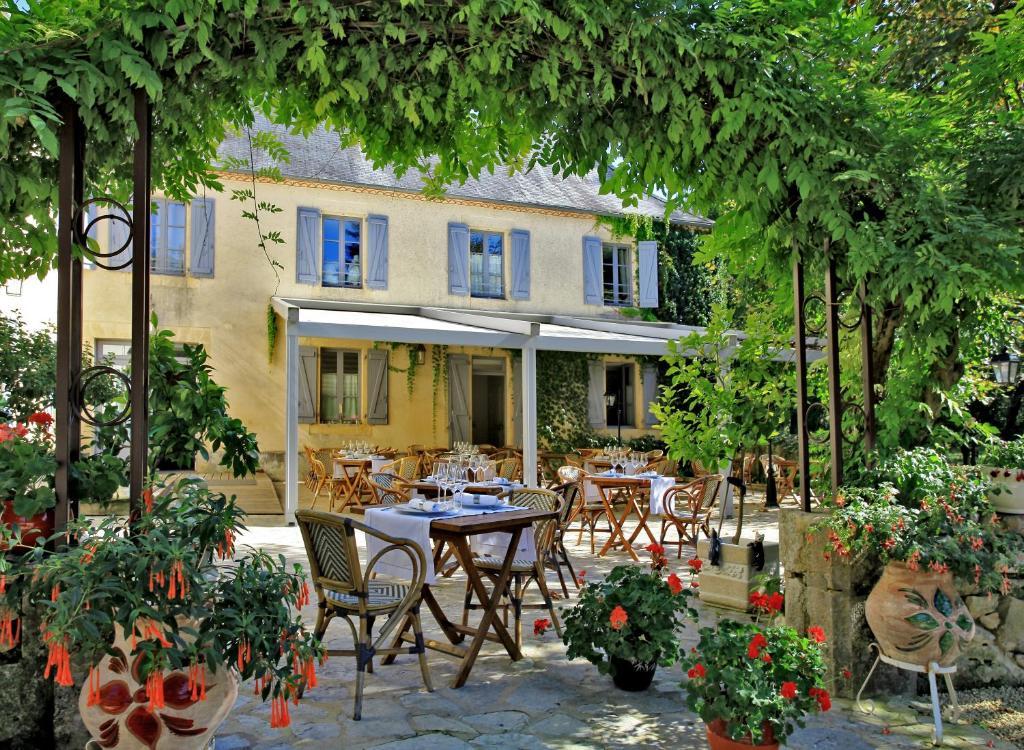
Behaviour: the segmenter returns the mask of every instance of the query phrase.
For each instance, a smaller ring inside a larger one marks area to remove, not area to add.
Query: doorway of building
[[[472,443],[477,444],[486,444],[501,446],[505,444],[505,412],[506,400],[505,395],[506,373],[505,359],[501,358],[493,358],[473,357],[472,362],[472,407],[471,411],[472,425]]]

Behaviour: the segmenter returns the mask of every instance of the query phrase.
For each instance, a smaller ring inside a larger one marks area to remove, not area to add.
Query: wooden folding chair
[[[681,558],[683,545],[696,545],[701,530],[710,537],[710,521],[724,477],[718,474],[701,477],[684,485],[676,485],[665,493],[664,504],[659,542],[664,546],[667,529],[671,526],[675,528],[678,536],[678,547],[677,558]]]
[[[513,561],[511,578],[504,594],[509,602],[502,605],[506,619],[510,606],[513,611],[516,647],[522,647],[522,610],[527,609],[547,609],[557,634],[560,638],[563,631],[546,582],[545,561],[552,553],[558,522],[557,518],[550,518],[532,523],[537,558],[533,561],[517,559]],[[525,489],[512,492],[509,504],[537,510],[551,511],[558,509],[562,501],[556,493],[542,489]],[[504,561],[501,557],[484,555],[473,558],[476,567],[491,580],[492,584],[497,583]],[[467,626],[469,610],[482,608],[478,603],[473,602],[473,589],[467,580],[462,623]],[[536,584],[543,598],[543,603],[523,604],[524,596],[531,582]]]
[[[332,649],[327,652],[332,656],[355,656],[357,667],[354,720],[360,720],[366,671],[371,671],[374,656],[385,657],[408,653],[418,655],[423,681],[428,691],[432,690],[419,613],[425,576],[425,557],[422,549],[412,540],[391,537],[350,518],[328,513],[299,510],[296,515],[310,564],[311,576],[318,599],[318,614],[313,636],[322,641],[330,620],[338,615],[350,626],[356,641],[354,649]],[[372,580],[373,569],[383,555],[394,551],[403,553],[410,559],[412,574],[409,583]],[[357,530],[383,541],[388,545],[368,561],[365,569],[361,568],[355,534]],[[399,625],[403,630],[408,623],[416,637],[414,646],[381,648]],[[383,619],[383,624],[375,638],[373,634],[374,623]],[[358,629],[353,619],[358,619]]]

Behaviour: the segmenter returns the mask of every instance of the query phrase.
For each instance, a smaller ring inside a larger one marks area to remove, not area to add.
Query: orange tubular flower
[[[7,650],[13,649],[17,645],[20,640],[20,620],[12,609],[3,606],[0,610],[0,649]]]
[[[69,653],[66,639],[58,639],[48,632],[45,632],[44,637],[48,650],[47,664],[44,673],[44,678],[49,678],[53,670],[55,682],[60,686],[69,687],[73,686],[73,679],[71,671]]]
[[[164,685],[164,680],[161,670],[155,670],[147,677],[146,684],[146,692],[149,700],[148,709],[151,712],[155,710],[165,708]]]
[[[100,677],[99,672],[95,666],[90,666],[88,676],[88,689],[87,706],[94,706],[98,704],[100,700]]]
[[[285,728],[290,726],[290,719],[287,701],[289,692],[287,686],[281,688],[281,692],[272,699],[270,727],[273,729]]]

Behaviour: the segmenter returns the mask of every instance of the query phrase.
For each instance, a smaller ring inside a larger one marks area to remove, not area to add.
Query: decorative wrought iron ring
[[[99,197],[86,200],[78,208],[73,219],[74,242],[82,248],[85,255],[89,256],[96,265],[107,270],[121,270],[131,265],[132,261],[131,255],[125,262],[119,264],[109,264],[101,262],[100,259],[109,259],[117,256],[132,246],[134,231],[133,223],[127,207],[110,197]],[[104,253],[90,249],[88,242],[88,236],[93,227],[104,220],[108,220],[122,223],[127,227],[127,238],[121,246]],[[83,230],[81,226],[81,218],[88,206],[102,204],[115,206],[121,213],[111,212],[100,214],[90,220]]]
[[[804,416],[804,423],[808,438],[811,442],[820,443],[825,443],[828,439],[828,433],[831,429],[831,425],[828,425],[828,429],[825,436],[819,437],[815,435],[815,431],[811,429],[811,415],[816,410],[820,410],[827,413],[824,403],[816,402],[809,405],[805,411]]]
[[[812,326],[808,324],[808,320],[807,309],[810,302],[819,302],[822,306],[824,310],[828,310],[824,296],[818,292],[807,295],[801,304],[801,308],[805,331],[815,336],[821,336],[824,332],[824,321],[820,327],[816,326]]]
[[[76,411],[82,421],[94,427],[108,427],[122,424],[127,421],[130,415],[131,399],[131,382],[128,376],[115,368],[105,365],[97,365],[85,369],[79,374],[73,389],[73,403]],[[85,403],[85,393],[90,384],[102,375],[111,375],[122,382],[126,389],[127,398],[122,408],[109,420],[99,419]]]
[[[841,412],[841,416],[845,417],[848,411],[854,410],[860,414],[862,424],[866,424],[866,415],[864,409],[860,404],[853,402],[849,402],[844,405]],[[849,436],[841,428],[840,433],[841,439],[848,445],[856,445],[861,439],[864,433],[863,428],[858,432],[856,432]]]
[[[858,307],[858,313],[855,320],[848,322],[839,315],[838,322],[841,327],[847,330],[854,330],[859,326],[863,319],[863,304],[861,300],[861,306]],[[841,307],[852,294],[852,290],[847,290],[840,293],[836,305]],[[860,297],[859,293],[856,297]]]

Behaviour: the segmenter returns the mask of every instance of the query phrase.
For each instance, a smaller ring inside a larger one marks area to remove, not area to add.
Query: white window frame
[[[186,253],[188,241],[187,235],[188,223],[188,208],[185,203],[164,198],[154,198],[153,202],[156,206],[156,210],[151,212],[151,233],[150,262],[151,272],[155,274],[178,276],[184,276],[186,267]],[[180,267],[170,265],[167,254],[169,226],[168,222],[170,206],[180,206],[182,210],[183,223],[173,228],[181,228],[182,238],[180,253]]]
[[[328,347],[319,349],[319,374],[318,387],[319,421],[325,424],[359,424],[362,420],[362,392],[364,372],[362,353],[358,350]],[[351,356],[355,363],[355,394],[346,395],[341,392],[343,387],[340,377],[350,373],[344,372],[346,356]],[[335,393],[333,397],[336,406],[334,410],[326,408],[324,391],[325,375],[335,375]],[[325,373],[328,352],[336,355],[334,373]],[[346,401],[354,402],[351,416],[346,416]],[[340,365],[342,372],[337,372]]]
[[[321,265],[321,286],[329,288],[358,289],[363,288],[363,274],[365,263],[365,229],[363,220],[358,217],[334,215],[321,215],[321,222],[320,232],[321,244],[319,261]],[[328,243],[325,225],[328,221],[338,222],[338,283],[328,283],[325,256],[325,251]],[[345,262],[345,229],[348,222],[356,224],[359,229],[359,245],[358,258],[352,265]],[[357,279],[351,281],[347,280],[351,273],[351,266],[355,266]]]
[[[469,268],[470,296],[475,298],[494,299],[505,299],[505,278],[506,240],[504,232],[474,228],[469,229]],[[493,269],[485,268],[493,258],[487,251],[488,237],[498,237],[501,241],[501,254],[498,263],[498,272],[496,275]],[[480,271],[476,272],[474,264],[474,235],[479,235],[481,242],[481,252],[476,254],[480,259]],[[497,284],[494,286],[492,277],[497,275]]]
[[[634,301],[633,264],[633,249],[629,244],[605,242],[602,245],[601,281],[602,285],[602,298],[604,306],[623,307],[631,307]],[[606,270],[611,267],[611,282],[605,281]],[[609,262],[607,255],[611,251],[611,261]]]

